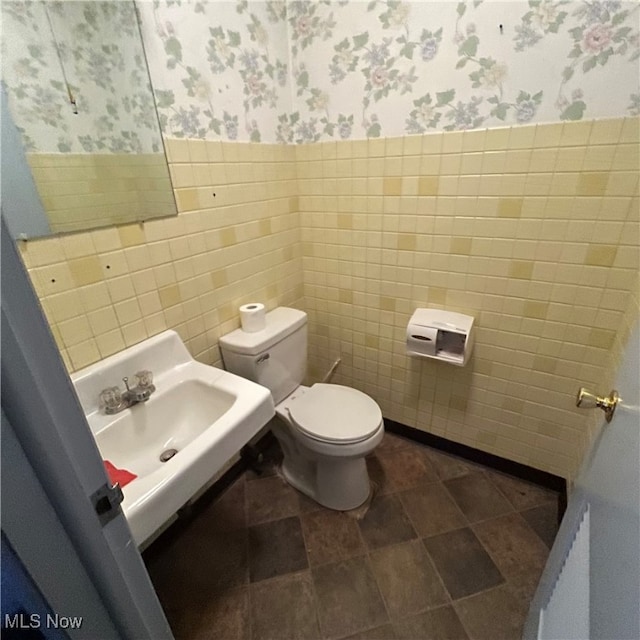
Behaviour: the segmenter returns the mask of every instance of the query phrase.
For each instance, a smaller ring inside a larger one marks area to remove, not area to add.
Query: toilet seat
[[[355,389],[341,385],[316,383],[308,391],[294,400],[288,407],[289,414],[296,427],[308,437],[322,442],[340,444],[348,444],[360,442],[370,437],[379,429],[382,422],[381,410],[375,401],[367,395]]]

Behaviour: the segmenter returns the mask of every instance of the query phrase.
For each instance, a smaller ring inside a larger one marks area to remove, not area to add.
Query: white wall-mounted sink
[[[126,470],[138,476],[123,488],[124,498],[123,509],[138,545],[142,544],[215,475],[274,415],[274,404],[269,390],[234,374],[194,361],[176,332],[167,331],[73,374],[72,380],[89,424],[103,458],[118,468]],[[107,415],[99,407],[99,394],[106,387],[119,386],[123,388],[122,378],[144,369],[153,371],[156,390],[146,402],[137,404],[114,415]],[[170,448],[178,452],[164,463],[159,457]]]

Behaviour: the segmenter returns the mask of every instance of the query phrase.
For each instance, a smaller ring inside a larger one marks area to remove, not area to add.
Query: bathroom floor
[[[260,476],[246,471],[214,502],[196,507],[197,513],[190,522],[174,526],[145,552],[147,567],[177,639],[258,640],[269,638],[310,640],[319,638],[389,640],[519,639],[530,602],[556,532],[557,494],[387,433],[382,443],[368,460],[371,478],[378,488],[365,517],[326,510],[291,488],[276,474],[280,453],[276,442],[266,454],[266,469]]]

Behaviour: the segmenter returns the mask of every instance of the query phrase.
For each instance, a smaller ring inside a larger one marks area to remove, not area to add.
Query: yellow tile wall
[[[72,372],[169,328],[179,332],[193,356],[206,363],[221,366],[217,337],[238,327],[237,306],[258,299],[271,308],[281,305],[300,306],[302,295],[302,270],[299,238],[300,232],[295,174],[295,152],[293,147],[180,140],[167,140],[167,153],[179,211],[179,216],[20,243],[20,249],[68,370]]]
[[[337,357],[343,358],[334,380],[364,390],[380,403],[385,417],[570,478],[597,429],[595,414],[574,409],[574,395],[580,385],[607,389],[638,309],[638,119],[618,119],[393,138],[323,143],[296,147],[179,140],[168,140],[167,151],[179,216],[149,222],[22,243],[20,249],[70,372],[171,327],[179,331],[194,357],[220,366],[217,337],[238,326],[237,306],[251,300],[306,309],[310,318],[310,381],[323,376]],[[474,314],[478,331],[474,356],[466,368],[405,357],[403,336],[409,315],[420,305]]]
[[[175,203],[170,179],[164,154],[72,154],[28,153],[27,158],[53,233],[78,231],[113,224],[123,224],[131,221],[175,214]]]
[[[638,275],[638,118],[633,118],[432,134],[382,140],[331,142],[297,147],[297,159],[305,301],[310,317],[310,360],[312,376],[320,379],[338,356],[343,359],[334,381],[364,390],[377,400],[387,418],[560,475],[572,476],[595,429],[594,415],[575,408],[574,397],[579,385],[606,390],[638,306],[628,306]],[[406,357],[404,342],[407,321],[416,307],[444,308],[474,315],[477,327],[475,353],[466,368]]]

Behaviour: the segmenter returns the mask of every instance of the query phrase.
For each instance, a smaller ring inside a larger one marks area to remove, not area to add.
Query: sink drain
[[[176,449],[171,448],[171,449],[166,450],[160,454],[159,458],[161,462],[166,462],[172,458],[177,454],[178,450]]]

